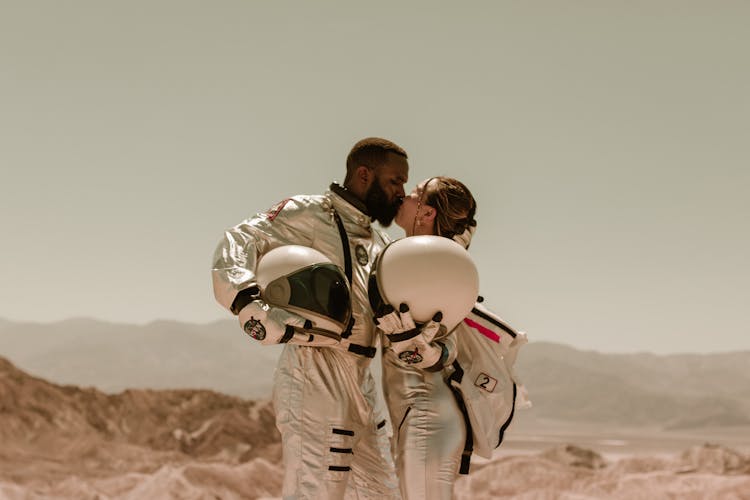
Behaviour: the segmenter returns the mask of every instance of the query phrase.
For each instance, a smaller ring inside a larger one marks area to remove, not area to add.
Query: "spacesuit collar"
[[[342,198],[347,202],[352,205],[358,210],[364,214],[369,215],[365,203],[344,187],[337,183],[333,182],[329,187],[332,192],[336,194]]]
[[[365,227],[369,227],[371,219],[368,213],[365,203],[358,198],[348,190],[335,182],[330,185],[330,198],[336,210],[343,216],[348,219],[354,220],[359,225]]]

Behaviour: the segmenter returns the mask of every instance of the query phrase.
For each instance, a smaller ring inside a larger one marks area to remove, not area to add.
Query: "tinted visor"
[[[351,301],[349,288],[346,278],[337,266],[330,264],[316,264],[289,275],[285,277],[290,286],[290,296],[288,305],[318,313],[344,325],[348,324],[351,313]]]

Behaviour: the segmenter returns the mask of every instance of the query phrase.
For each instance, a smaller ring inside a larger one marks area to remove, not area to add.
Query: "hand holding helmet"
[[[442,314],[441,322],[449,332],[460,323],[471,310],[477,298],[479,286],[478,272],[474,263],[466,249],[454,241],[438,236],[424,235],[404,238],[391,243],[380,253],[373,266],[368,284],[368,295],[373,311],[380,311],[385,304],[409,304],[411,314],[418,321],[427,323],[439,310]]]
[[[402,303],[397,311],[390,305],[385,306],[381,316],[375,318],[375,322],[380,330],[384,333],[391,343],[391,347],[401,361],[408,365],[426,369],[439,365],[443,357],[448,355],[444,345],[439,342],[432,342],[438,332],[445,332],[445,326],[441,324],[442,312],[437,312],[431,320],[419,325],[414,322],[407,304]]]
[[[259,299],[245,306],[239,313],[239,322],[246,334],[265,345],[290,342],[295,343],[308,344],[311,336],[302,330],[312,328],[312,322],[296,314],[278,307],[272,306]],[[333,343],[337,342],[333,339],[324,337]]]
[[[342,271],[323,254],[313,248],[296,245],[286,245],[271,250],[260,258],[256,271],[258,296],[253,296],[253,300],[239,311],[240,325],[248,335],[264,344],[291,343],[312,346],[322,346],[338,344],[351,316],[351,306],[349,284]]]

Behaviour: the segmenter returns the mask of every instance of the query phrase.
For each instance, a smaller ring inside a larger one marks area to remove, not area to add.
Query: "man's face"
[[[394,218],[405,194],[404,185],[408,179],[408,163],[406,159],[399,155],[389,152],[386,163],[374,169],[374,178],[365,195],[365,203],[371,217],[385,227],[389,226]]]

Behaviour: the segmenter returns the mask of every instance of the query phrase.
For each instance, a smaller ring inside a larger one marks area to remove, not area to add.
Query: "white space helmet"
[[[390,244],[379,254],[370,277],[368,291],[371,305],[376,313],[383,304],[391,304],[397,311],[401,303],[407,303],[414,320],[421,323],[430,320],[440,310],[443,315],[442,322],[449,331],[459,324],[471,310],[477,299],[479,287],[479,281],[477,269],[467,250],[453,240],[439,236],[426,235],[402,238]]]
[[[351,315],[351,304],[349,283],[343,272],[322,253],[312,248],[296,245],[288,245],[275,248],[261,257],[256,268],[256,279],[263,300],[269,304],[283,308],[310,320],[315,328],[326,330],[340,334],[347,328]]]

